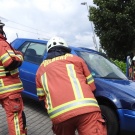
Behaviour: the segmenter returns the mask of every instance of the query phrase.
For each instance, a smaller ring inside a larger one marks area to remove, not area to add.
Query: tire
[[[105,105],[100,105],[102,116],[106,123],[107,129],[107,135],[118,135],[119,127],[118,119],[115,112],[113,111],[114,110],[109,107]]]

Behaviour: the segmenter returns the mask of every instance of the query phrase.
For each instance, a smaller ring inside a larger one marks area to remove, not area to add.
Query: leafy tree
[[[125,61],[125,56],[130,52],[134,50],[135,50],[135,0],[93,0],[93,1],[96,6],[94,7],[90,7],[89,13],[90,12],[89,20],[93,21],[95,28],[95,32],[97,35],[99,37],[101,46],[105,51],[110,58],[121,60]]]
[[[122,61],[114,60],[111,59],[112,62],[120,68],[125,75],[126,75],[126,63]]]

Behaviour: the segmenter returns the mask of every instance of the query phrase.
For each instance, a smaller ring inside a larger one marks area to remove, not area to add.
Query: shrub
[[[122,61],[114,60],[111,59],[111,61],[121,69],[124,74],[126,74],[126,63]]]

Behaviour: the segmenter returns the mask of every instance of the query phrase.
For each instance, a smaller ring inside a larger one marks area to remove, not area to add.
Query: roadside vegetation
[[[125,75],[126,73],[126,63],[122,61],[116,60],[112,60],[111,58],[111,61],[117,65],[123,72]]]
[[[135,6],[135,0],[93,0],[95,6],[90,6],[89,9],[90,17],[89,15],[89,20],[93,22],[94,24],[94,30],[97,36],[99,37],[100,41],[101,48],[104,50],[109,58],[113,58],[120,67],[124,67],[122,63],[117,61],[117,60],[122,61],[124,62],[127,55],[128,55],[135,52]]]

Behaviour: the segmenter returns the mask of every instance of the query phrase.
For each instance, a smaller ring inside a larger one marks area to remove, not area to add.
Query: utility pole
[[[16,33],[17,39],[18,37],[18,33]]]
[[[96,50],[98,51],[98,47],[97,43],[94,29],[92,21],[90,21],[91,26],[93,35],[92,39],[93,37],[93,42]],[[86,5],[88,13],[88,18],[90,16],[89,9],[90,6],[88,6],[87,2],[83,2],[83,3],[80,4],[82,5]]]

